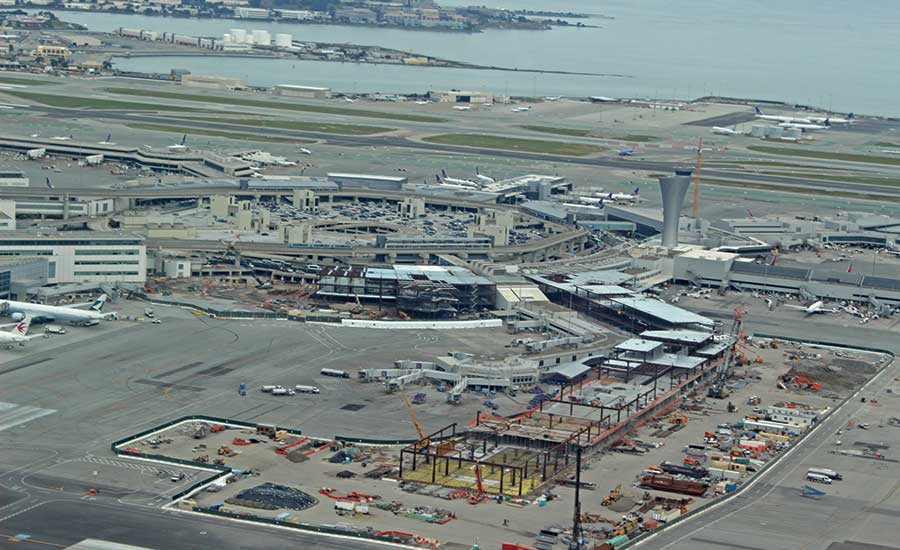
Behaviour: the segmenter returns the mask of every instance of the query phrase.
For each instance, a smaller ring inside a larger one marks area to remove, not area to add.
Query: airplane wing
[[[807,311],[808,308],[806,306],[802,306],[789,304],[785,304],[781,307],[799,310],[803,311]]]

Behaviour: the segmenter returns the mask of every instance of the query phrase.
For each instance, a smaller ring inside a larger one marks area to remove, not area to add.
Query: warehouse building
[[[494,102],[494,97],[492,93],[469,91],[449,90],[451,91],[429,91],[428,95],[430,99],[443,103],[460,103],[483,104],[490,104]]]
[[[364,174],[340,173],[328,173],[327,177],[338,185],[341,190],[350,189],[366,189],[386,191],[401,191],[404,184],[408,183],[408,178],[399,176],[391,176]]]
[[[279,96],[290,97],[294,97],[308,99],[330,99],[332,96],[332,89],[327,87],[320,87],[293,85],[282,84],[274,86],[274,94]]]
[[[82,282],[113,282],[144,283],[146,279],[146,248],[142,237],[136,235],[82,231],[73,231],[64,233],[40,234],[20,232],[0,233],[0,258],[29,256],[47,259],[47,282],[51,284]]]

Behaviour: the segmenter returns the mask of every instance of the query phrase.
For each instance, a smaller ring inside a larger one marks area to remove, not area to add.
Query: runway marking
[[[152,378],[157,379],[164,378],[176,373],[191,369],[199,366],[203,364],[203,362],[194,362],[177,368],[154,375]]]
[[[29,367],[44,363],[50,361],[54,359],[54,357],[46,357],[48,358],[36,359],[29,361],[17,366],[11,367],[7,369],[0,371],[0,374],[5,374],[9,373]]]
[[[31,421],[41,417],[58,412],[53,409],[46,409],[11,403],[0,402],[0,432],[8,429]]]
[[[134,381],[134,382],[142,384],[156,386],[160,388],[183,390],[195,392],[199,392],[206,391],[206,388],[196,386],[192,386],[146,379],[139,379]]]

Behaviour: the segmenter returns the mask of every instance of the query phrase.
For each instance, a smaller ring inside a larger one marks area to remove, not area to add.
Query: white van
[[[300,385],[295,385],[295,389],[297,393],[304,393],[319,394],[320,390],[317,386]]]
[[[811,472],[807,472],[807,480],[810,481],[826,484],[832,484],[832,479],[826,475]]]
[[[45,332],[48,334],[62,335],[67,333],[66,329],[62,327],[53,325],[49,325],[45,328]]]

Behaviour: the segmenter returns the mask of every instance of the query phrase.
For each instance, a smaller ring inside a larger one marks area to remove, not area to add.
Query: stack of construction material
[[[236,497],[226,500],[228,504],[268,510],[283,509],[303,510],[311,507],[319,502],[316,498],[298,489],[271,483],[266,483],[240,492]]]

